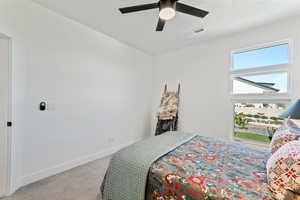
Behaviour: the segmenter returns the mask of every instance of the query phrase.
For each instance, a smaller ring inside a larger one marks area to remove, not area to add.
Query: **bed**
[[[269,150],[261,148],[255,148],[242,144],[225,140],[205,137],[197,135],[194,135],[184,139],[182,143],[174,146],[155,159],[155,156],[149,160],[149,166],[144,162],[140,162],[144,157],[142,151],[131,156],[123,156],[128,154],[126,150],[121,153],[124,160],[119,163],[120,157],[117,158],[119,166],[114,170],[108,170],[108,173],[113,174],[119,173],[118,176],[108,176],[111,181],[105,180],[102,189],[104,195],[103,200],[115,200],[122,199],[140,200],[144,199],[149,200],[217,200],[234,199],[239,200],[243,199],[252,200],[271,200],[273,197],[267,183],[266,162],[270,155]],[[147,146],[147,142],[132,148],[136,151]],[[155,140],[163,142],[169,136],[165,136]],[[141,174],[137,169],[141,166],[146,169]],[[150,141],[152,148],[159,145]],[[105,194],[106,190],[111,190],[112,195]],[[128,167],[123,170],[123,166],[130,163]],[[135,157],[135,162],[131,162],[131,157]],[[111,165],[118,165],[112,161]],[[113,196],[118,193],[119,197]],[[106,185],[111,185],[110,189]],[[155,160],[150,163],[151,159]],[[138,182],[137,186],[133,185]],[[116,180],[119,176],[120,180]],[[142,177],[142,181],[138,179]]]

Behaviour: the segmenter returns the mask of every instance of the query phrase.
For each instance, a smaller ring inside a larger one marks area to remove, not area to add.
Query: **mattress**
[[[251,200],[271,200],[273,197],[267,183],[266,162],[270,155],[269,150],[261,148],[255,148],[242,144],[219,139],[198,136],[170,152],[162,157],[152,164],[149,171],[146,189],[146,200],[227,200],[240,200],[244,199]]]

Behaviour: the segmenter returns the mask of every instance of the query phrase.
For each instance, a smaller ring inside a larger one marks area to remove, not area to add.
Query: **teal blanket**
[[[149,169],[154,162],[161,157],[166,154],[173,150],[179,146],[187,142],[196,136],[196,134],[191,134],[176,132],[170,132],[160,136],[152,137],[134,144],[126,148],[125,148],[113,155],[103,183],[102,184],[102,188],[103,200],[145,200],[145,193],[147,182],[147,178]]]

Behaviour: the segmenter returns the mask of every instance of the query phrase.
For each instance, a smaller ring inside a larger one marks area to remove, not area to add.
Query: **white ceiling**
[[[173,49],[182,47],[192,43],[229,33],[256,26],[300,13],[300,0],[182,0],[182,2],[211,12],[206,18],[202,19],[184,14],[178,13],[175,18],[166,24],[164,32],[155,32],[158,16],[158,9],[124,15],[121,15],[117,8],[155,2],[159,0],[32,0],[67,17],[71,18],[96,30],[104,33],[122,42],[139,49],[152,54],[158,54]],[[197,34],[194,33],[194,30],[204,27],[205,31]]]

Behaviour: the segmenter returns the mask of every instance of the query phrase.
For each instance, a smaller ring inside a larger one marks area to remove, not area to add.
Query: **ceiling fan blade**
[[[122,14],[124,14],[134,12],[142,11],[152,9],[159,8],[159,4],[157,3],[153,3],[151,4],[147,4],[135,6],[122,8],[119,9]]]
[[[185,4],[177,2],[176,5],[176,9],[179,13],[180,12],[191,15],[198,17],[204,18],[208,13],[209,15],[209,12],[204,10],[199,9]]]
[[[157,26],[156,31],[163,31],[165,24],[166,21],[160,18],[159,19]]]

